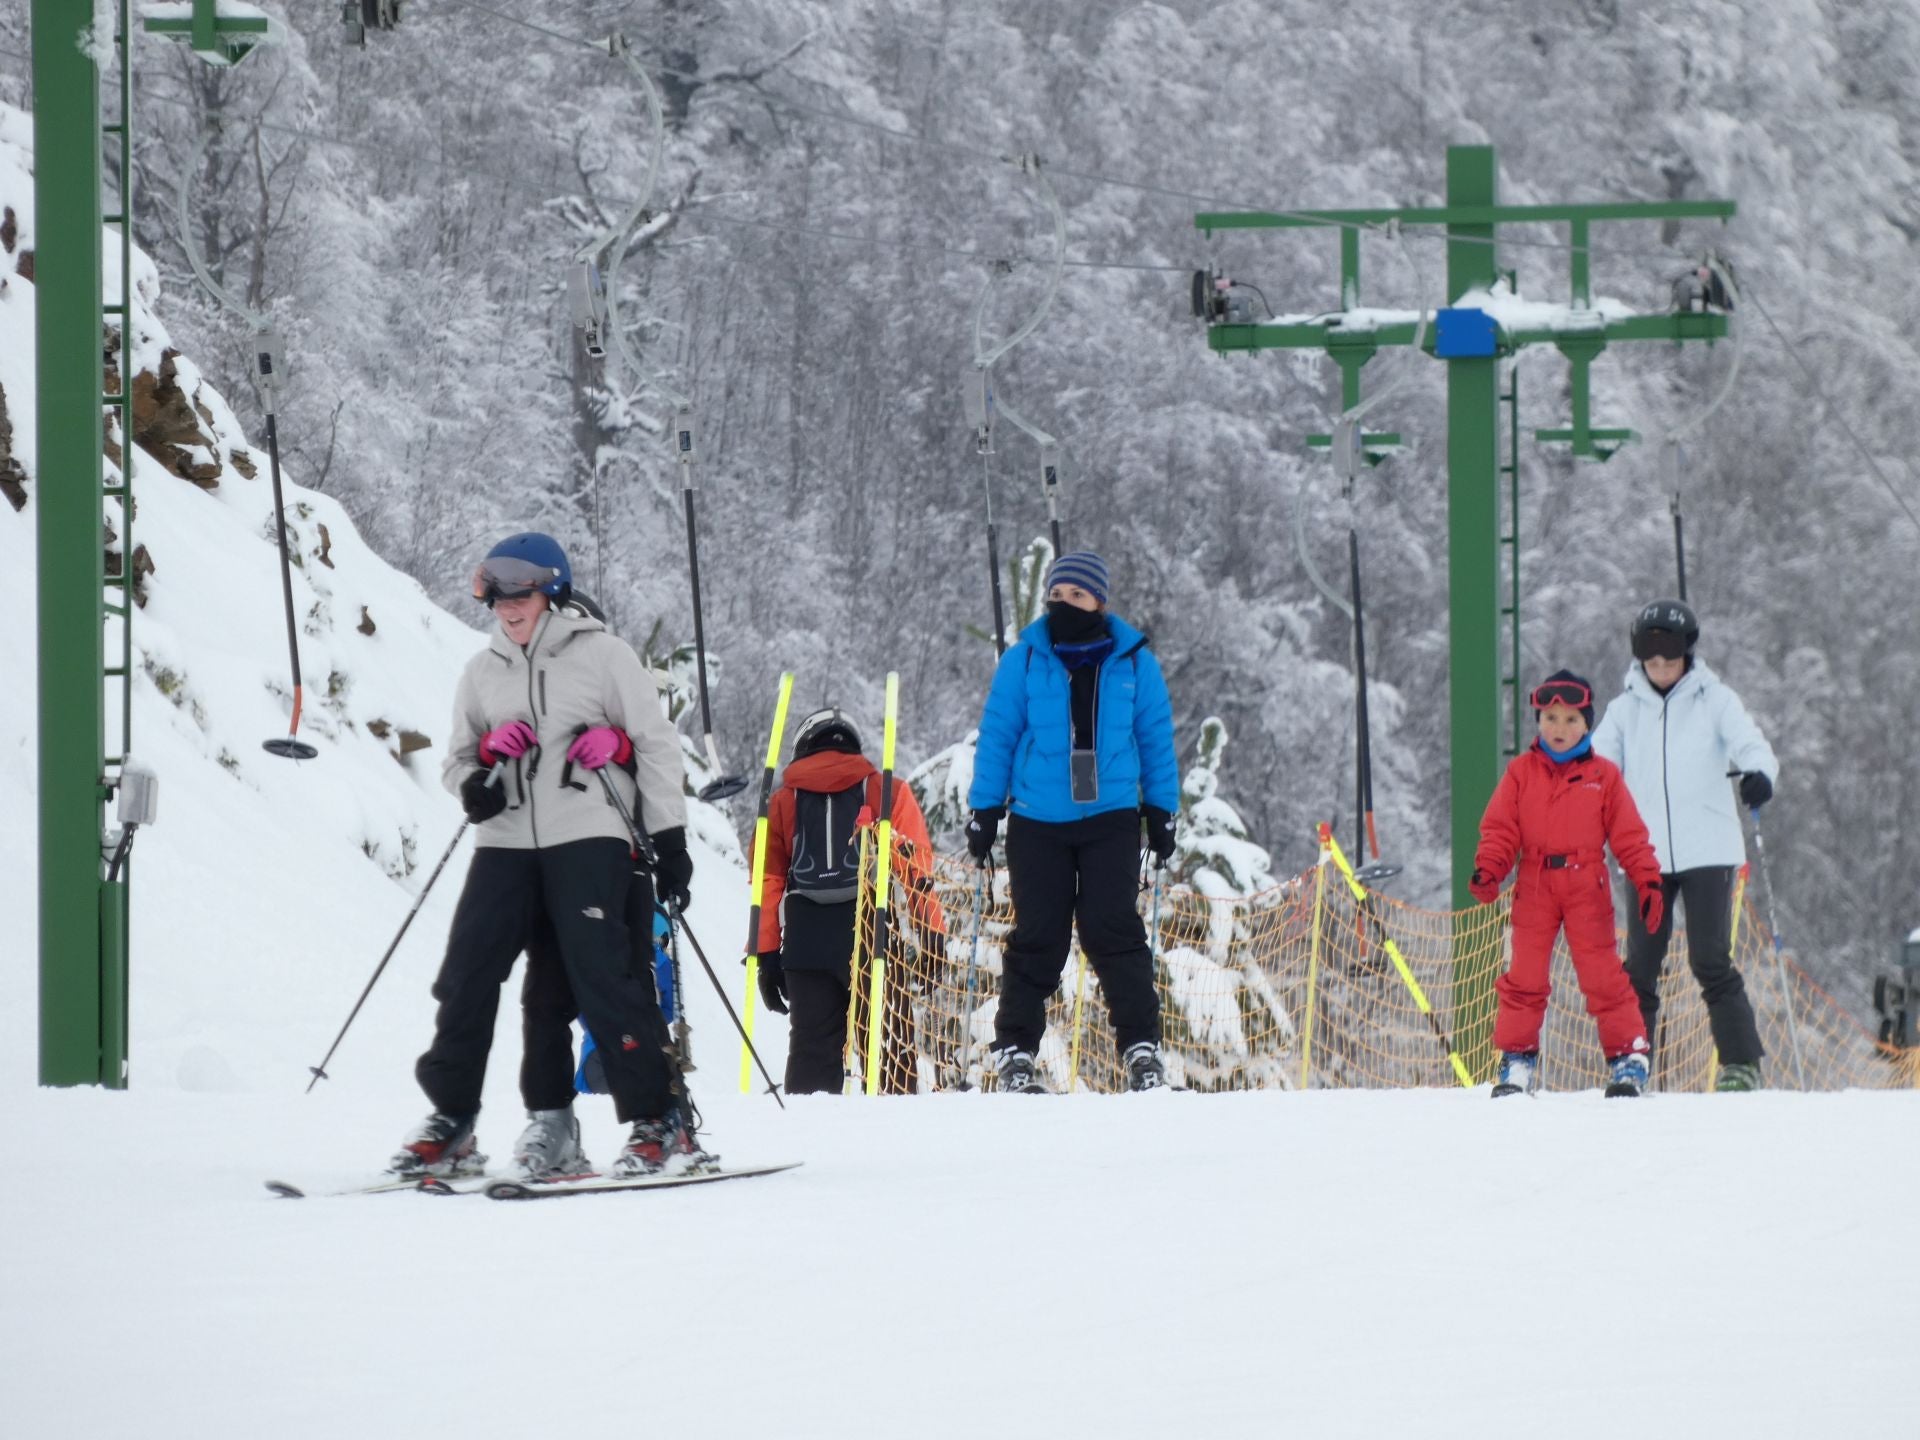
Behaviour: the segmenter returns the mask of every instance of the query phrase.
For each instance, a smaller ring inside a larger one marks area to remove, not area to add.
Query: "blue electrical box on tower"
[[[1436,358],[1491,358],[1498,353],[1498,326],[1492,315],[1483,310],[1467,308],[1440,309],[1435,314],[1435,344],[1434,353]]]

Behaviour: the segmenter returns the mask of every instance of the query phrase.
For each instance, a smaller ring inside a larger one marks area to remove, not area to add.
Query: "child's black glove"
[[[786,990],[786,979],[780,951],[760,953],[757,975],[758,988],[762,1000],[768,1011],[785,1015],[789,1012]]]
[[[1740,776],[1739,793],[1744,805],[1751,810],[1757,810],[1772,798],[1773,786],[1768,777],[1761,771],[1751,771]]]

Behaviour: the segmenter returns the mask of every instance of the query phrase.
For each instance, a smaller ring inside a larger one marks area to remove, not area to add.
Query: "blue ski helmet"
[[[547,595],[557,603],[563,603],[572,595],[571,568],[563,547],[549,535],[537,532],[525,532],[507,537],[492,548],[476,570],[473,579],[473,594],[490,607],[499,598],[516,598],[537,592]]]

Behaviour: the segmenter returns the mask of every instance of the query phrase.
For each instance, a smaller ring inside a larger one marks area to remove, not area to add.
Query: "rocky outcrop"
[[[26,489],[27,475],[13,452],[13,427],[8,413],[5,392],[0,388],[0,492],[16,512],[23,509],[26,503],[27,494]],[[12,213],[9,209],[7,215],[10,221]]]
[[[164,351],[157,372],[141,371],[132,378],[133,437],[136,444],[170,472],[206,489],[216,488],[223,472],[219,448],[209,433],[213,428],[212,414],[179,386],[176,362],[179,352],[170,348]],[[119,334],[109,329],[107,351],[107,394],[117,392]]]

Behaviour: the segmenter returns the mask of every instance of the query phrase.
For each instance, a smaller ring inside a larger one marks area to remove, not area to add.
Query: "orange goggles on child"
[[[1529,699],[1529,703],[1537,712],[1557,703],[1576,710],[1583,709],[1593,703],[1590,688],[1583,684],[1563,680],[1546,682],[1535,688]]]

